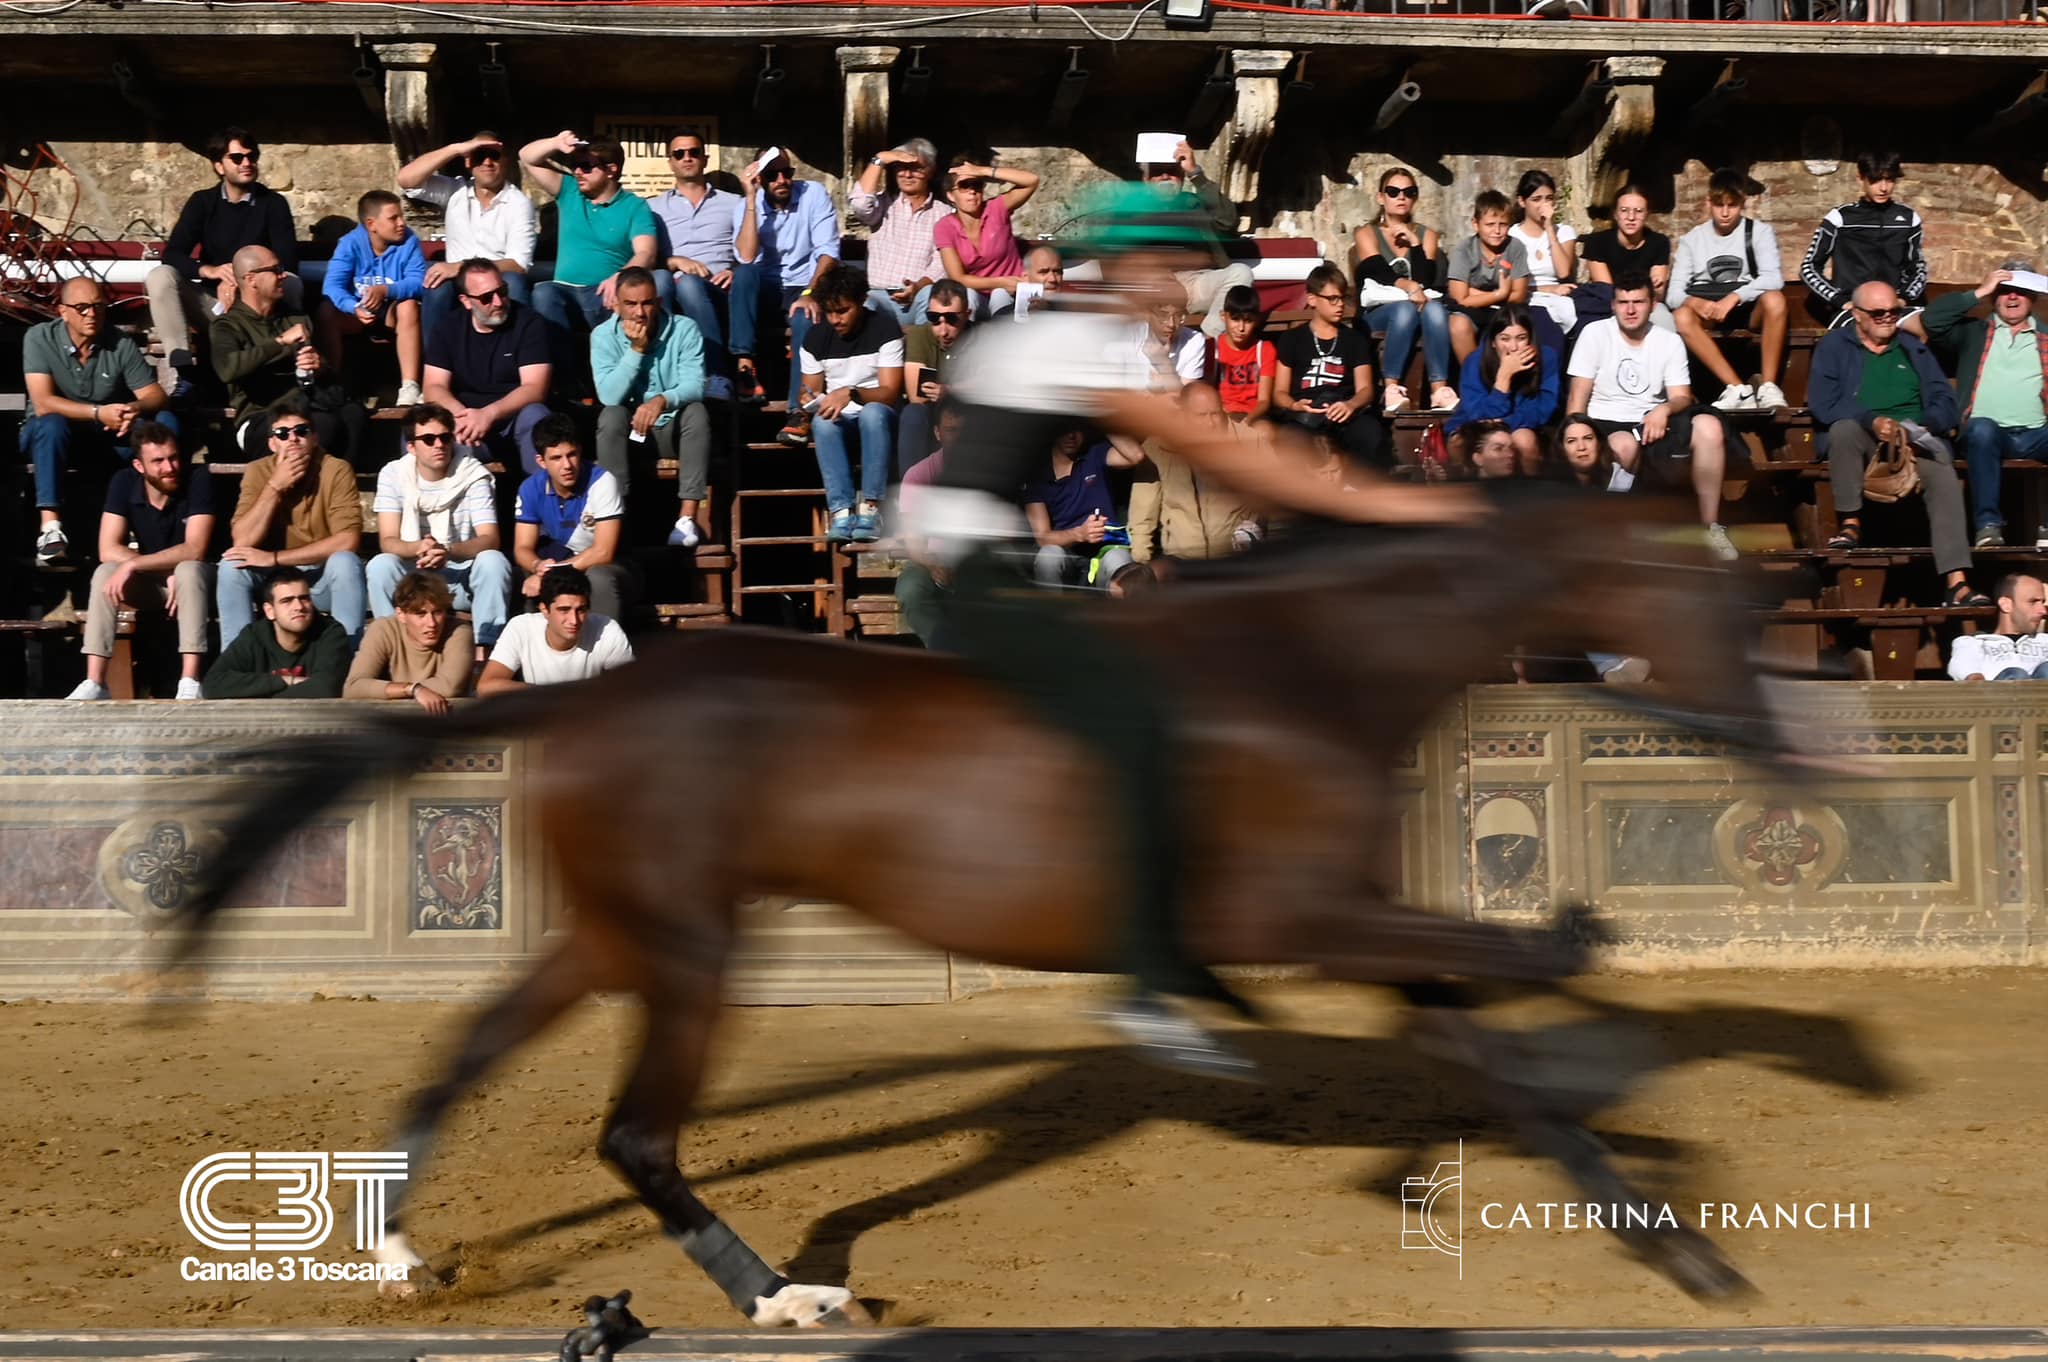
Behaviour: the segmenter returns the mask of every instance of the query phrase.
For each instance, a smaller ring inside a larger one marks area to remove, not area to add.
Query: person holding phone
[[[933,451],[934,427],[933,414],[945,394],[950,363],[961,351],[960,342],[974,322],[969,290],[957,280],[948,279],[935,282],[928,306],[928,323],[905,328],[905,389],[907,400],[899,412],[896,455],[899,476]]]

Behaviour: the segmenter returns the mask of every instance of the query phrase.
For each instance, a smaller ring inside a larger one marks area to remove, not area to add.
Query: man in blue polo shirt
[[[619,561],[625,505],[618,480],[588,459],[571,418],[557,413],[542,421],[533,432],[540,468],[520,485],[516,500],[514,557],[522,576],[520,592],[527,601],[538,600],[544,574],[551,567],[565,563],[581,570],[592,580],[591,610],[619,620],[628,583],[626,571]]]
[[[659,224],[645,200],[621,187],[624,150],[615,140],[583,140],[568,130],[527,144],[519,153],[522,163],[539,186],[557,197],[558,241],[553,279],[533,289],[534,308],[559,334],[562,376],[585,371],[580,344],[571,344],[601,323],[613,308],[618,271],[635,264],[654,273],[659,296],[666,305],[672,301],[671,277],[658,258]],[[569,165],[567,174],[554,162],[557,156]]]
[[[809,327],[824,319],[813,288],[838,262],[840,239],[838,217],[829,193],[822,184],[796,180],[788,154],[778,151],[771,161],[740,172],[745,200],[736,245],[730,348],[738,370],[737,389],[742,402],[764,396],[754,360],[758,336],[765,322],[771,343],[787,317],[792,357],[799,355]],[[788,380],[788,418],[794,443],[808,438],[808,418],[801,413],[801,365],[792,359]]]

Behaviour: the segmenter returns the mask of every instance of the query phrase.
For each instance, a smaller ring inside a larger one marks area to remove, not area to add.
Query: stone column
[[[1281,80],[1296,55],[1292,51],[1272,49],[1240,49],[1229,52],[1236,87],[1233,113],[1224,127],[1217,148],[1221,162],[1221,183],[1227,198],[1240,207],[1239,231],[1250,229],[1249,207],[1258,195],[1261,163],[1273,134],[1281,93]]]
[[[1608,57],[1603,64],[1603,76],[1612,84],[1613,96],[1602,121],[1585,150],[1567,161],[1566,170],[1578,216],[1606,215],[1621,187],[1627,182],[1636,159],[1647,142],[1655,121],[1655,86],[1665,68],[1665,59],[1647,56]]]
[[[894,46],[854,46],[838,48],[836,54],[842,74],[843,105],[841,174],[846,187],[850,188],[867,159],[887,145],[890,97],[889,76],[902,49]]]
[[[389,134],[402,164],[441,144],[438,109],[432,95],[432,78],[437,62],[437,46],[431,43],[381,43],[371,45],[384,74],[384,105]]]

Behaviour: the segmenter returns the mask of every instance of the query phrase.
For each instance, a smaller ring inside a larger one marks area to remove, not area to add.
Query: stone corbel
[[[371,45],[383,74],[385,115],[389,134],[402,164],[442,144],[437,107],[432,93],[437,56],[435,43],[381,43]]]
[[[1617,193],[1628,181],[1634,165],[1650,137],[1655,121],[1655,87],[1665,68],[1665,59],[1646,56],[1608,57],[1602,65],[1601,80],[1613,90],[1603,118],[1586,149],[1570,159],[1567,169],[1574,191],[1574,201],[1582,215],[1607,216]]]
[[[1296,56],[1291,50],[1243,49],[1230,51],[1231,68],[1235,79],[1235,100],[1231,116],[1225,124],[1218,145],[1222,166],[1221,183],[1227,198],[1240,207],[1239,230],[1248,230],[1251,224],[1248,208],[1258,198],[1261,166],[1274,131],[1281,95],[1282,79]]]
[[[865,160],[887,145],[890,101],[890,73],[902,50],[893,46],[838,47],[836,53],[842,76],[843,106],[842,131],[842,176],[849,187],[856,179]]]

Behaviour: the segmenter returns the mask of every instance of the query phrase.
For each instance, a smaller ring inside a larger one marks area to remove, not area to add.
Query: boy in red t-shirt
[[[1255,289],[1242,285],[1232,287],[1224,297],[1225,333],[1214,340],[1209,366],[1209,378],[1221,396],[1224,410],[1230,421],[1249,422],[1265,416],[1271,408],[1277,360],[1274,344],[1256,338],[1263,321]]]

